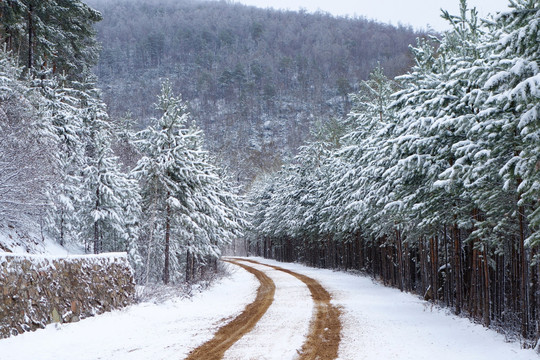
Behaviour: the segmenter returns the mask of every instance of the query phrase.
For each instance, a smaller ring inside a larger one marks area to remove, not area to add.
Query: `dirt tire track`
[[[260,284],[257,290],[256,299],[245,307],[244,311],[230,322],[218,329],[213,338],[192,351],[185,360],[218,360],[223,358],[225,352],[237,341],[247,333],[251,331],[273,302],[275,291],[275,284],[272,279],[262,272],[246,265],[233,261],[223,260],[241,267],[256,276]]]
[[[341,338],[341,329],[342,327],[340,319],[341,312],[339,308],[330,303],[331,297],[327,290],[323,288],[321,284],[314,279],[277,266],[270,265],[247,259],[236,258],[235,260],[248,262],[273,268],[291,275],[305,283],[308,287],[316,307],[316,313],[310,325],[310,332],[302,348],[299,359],[302,360],[332,360],[338,358],[338,349]]]

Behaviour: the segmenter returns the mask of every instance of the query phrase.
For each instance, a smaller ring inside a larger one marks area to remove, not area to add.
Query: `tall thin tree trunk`
[[[510,264],[510,281],[511,291],[510,300],[511,304],[510,305],[513,313],[520,313],[520,306],[519,302],[521,289],[519,285],[519,281],[520,279],[518,271],[519,270],[518,266],[519,262],[518,251],[518,247],[513,244],[510,244],[511,253]]]
[[[527,266],[525,249],[524,245],[525,241],[524,209],[525,207],[521,206],[518,209],[518,213],[520,234],[519,243],[520,266],[521,299],[521,305],[520,303],[521,310],[522,332],[522,336],[527,339],[528,333],[529,328],[528,317],[527,292]]]
[[[146,284],[148,284],[150,280],[150,273],[152,254],[154,236],[155,218],[156,220],[155,202],[152,207],[152,215],[150,219],[149,230],[149,234],[147,254],[146,265]],[[153,198],[156,199],[156,197]]]
[[[505,309],[506,304],[505,303],[505,295],[507,290],[505,266],[505,262],[507,257],[503,255],[498,255],[498,281],[495,281],[495,285],[498,286],[498,293],[499,291],[498,298],[497,302],[498,304],[497,309],[498,321],[504,321],[503,316],[503,312]]]
[[[409,245],[408,241],[404,241],[404,257],[405,255],[404,262],[405,262],[404,267],[404,278],[405,290],[407,291],[411,291],[412,289],[411,272],[411,265],[410,267],[411,261],[411,253],[409,249]]]
[[[427,253],[425,241],[424,237],[420,237],[419,242],[419,246],[420,268],[420,276],[422,291],[421,295],[426,297],[429,287],[429,281],[427,273]]]
[[[452,232],[454,243],[454,274],[456,293],[455,310],[456,314],[461,314],[462,298],[462,280],[461,257],[461,242],[459,236],[459,230],[456,223],[452,228]]]
[[[34,60],[33,57],[34,57],[33,50],[34,52],[33,46],[34,38],[33,40],[34,35],[33,14],[33,5],[29,3],[28,10],[27,18],[28,32],[28,69],[32,69]]]
[[[190,264],[190,259],[191,255],[189,249],[186,253],[186,271],[185,269],[186,275],[186,281],[187,283],[191,282],[191,278],[190,269],[191,269]]]
[[[534,338],[539,339],[540,332],[539,325],[539,313],[538,311],[540,307],[538,292],[538,286],[540,266],[538,263],[530,268],[531,272],[530,276],[531,280],[530,297],[530,302],[529,302],[531,310],[530,314],[531,324],[531,332],[535,329]],[[536,258],[538,255],[538,251],[535,247],[534,254],[531,255],[531,258]]]
[[[187,283],[191,283],[193,281],[194,277],[194,254],[189,250],[190,244],[190,242],[188,242],[187,247],[188,245],[188,249],[186,255],[186,281]]]
[[[101,252],[101,248],[99,232],[99,227],[98,220],[94,220],[94,254],[98,254]],[[98,211],[100,206],[100,200],[99,202],[100,196],[100,192],[98,187],[96,190],[96,197],[95,210]]]
[[[431,283],[433,296],[433,300],[436,304],[438,301],[438,284],[437,280],[438,274],[438,241],[436,236],[430,237],[430,246],[431,268]]]
[[[165,255],[164,263],[163,280],[164,284],[168,284],[170,280],[170,232],[171,210],[170,205],[171,204],[167,203],[166,210],[166,221],[165,242],[164,257]],[[170,195],[170,192],[167,193],[167,199]]]
[[[490,299],[489,276],[489,266],[488,249],[488,245],[485,241],[484,246],[483,262],[484,278],[484,287],[483,320],[485,326],[490,326],[490,314],[491,316],[490,307]]]
[[[403,291],[404,288],[403,283],[404,278],[403,274],[404,272],[403,255],[402,242],[400,230],[396,229],[397,252],[398,260],[398,285],[400,290]]]
[[[386,251],[386,240],[383,240],[383,244],[385,245],[380,247],[381,257],[381,275],[383,279],[383,284],[386,285],[387,285],[387,269],[388,267],[386,263],[387,262]]]
[[[446,306],[451,306],[451,295],[452,283],[451,272],[449,266],[449,255],[448,248],[447,229],[446,225],[444,225],[443,234],[444,247],[445,259],[445,275],[446,273],[444,286],[445,288],[445,292],[444,290]]]
[[[63,246],[64,246],[65,242],[64,227],[64,210],[62,206],[62,210],[60,212],[60,245]]]
[[[98,222],[96,221],[94,221],[94,254],[98,254],[100,253],[99,246],[99,229]]]
[[[474,239],[471,244],[472,248],[473,246],[472,253],[472,259],[471,280],[469,302],[469,312],[474,319],[477,314],[477,310],[476,312],[477,307],[478,297],[477,293],[478,271],[478,252],[476,247]]]

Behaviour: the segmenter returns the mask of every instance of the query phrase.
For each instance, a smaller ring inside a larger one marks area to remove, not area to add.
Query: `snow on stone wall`
[[[132,270],[124,253],[81,256],[57,257],[34,255],[15,255],[0,253],[0,338],[4,338],[40,328],[52,322],[75,322],[81,319],[125,306],[134,302],[135,287]]]

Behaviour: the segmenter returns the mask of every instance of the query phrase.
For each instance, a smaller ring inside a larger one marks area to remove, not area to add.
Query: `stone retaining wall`
[[[135,287],[132,270],[125,254],[111,254],[61,257],[53,257],[33,255],[14,255],[1,253],[0,258],[0,339],[44,327],[52,322],[76,322],[83,318],[126,306],[134,302]]]

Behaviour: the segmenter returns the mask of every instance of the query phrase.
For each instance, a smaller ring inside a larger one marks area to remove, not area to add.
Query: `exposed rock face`
[[[47,324],[55,322],[75,322],[84,318],[129,305],[134,302],[135,287],[132,270],[124,254],[111,254],[69,257],[65,258],[25,255],[0,254],[0,338],[4,338],[43,327]]]

